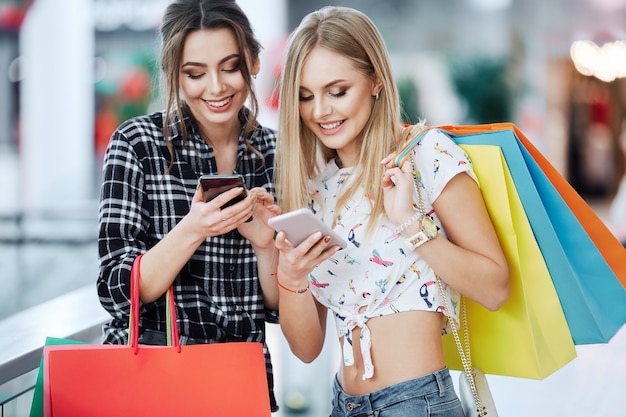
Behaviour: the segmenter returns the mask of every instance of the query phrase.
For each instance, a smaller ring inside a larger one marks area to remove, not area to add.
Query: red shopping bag
[[[138,258],[133,266],[131,290],[131,345],[70,345],[48,346],[44,347],[44,417],[83,417],[164,416],[266,417],[271,415],[264,354],[261,343],[241,342],[179,346],[175,314],[171,314],[173,346],[138,346],[138,335]]]

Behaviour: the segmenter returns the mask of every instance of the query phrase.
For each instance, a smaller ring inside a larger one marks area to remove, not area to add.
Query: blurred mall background
[[[241,0],[263,45],[262,71],[255,83],[263,102],[262,122],[275,127],[277,99],[274,93],[286,37],[306,13],[327,4],[355,7],[369,15],[381,30],[391,54],[407,123],[423,117],[431,124],[468,124],[513,121],[585,198],[622,242],[626,242],[626,71],[626,0],[347,0],[343,1]],[[159,108],[157,50],[157,28],[168,0],[0,0],[0,325],[25,311],[81,289],[93,287],[97,274],[97,210],[102,155],[113,129],[124,119]],[[624,402],[614,389],[626,382],[624,353],[624,334],[620,334],[607,346],[584,347],[576,361],[584,364],[549,381],[512,381],[494,378],[494,396],[505,417],[530,414],[538,416],[623,415]],[[283,415],[293,414],[288,406],[309,406],[300,415],[327,416],[329,382],[337,360],[331,347],[313,365],[302,365],[291,360],[277,327],[270,327]],[[23,407],[8,404],[3,415],[23,415]],[[618,367],[592,362],[596,357],[618,359]],[[570,406],[553,406],[546,399],[569,399]],[[571,393],[586,392],[588,398],[572,398]],[[0,403],[8,389],[0,383]],[[601,402],[601,407],[587,409],[585,404]],[[598,373],[599,367],[612,375]]]

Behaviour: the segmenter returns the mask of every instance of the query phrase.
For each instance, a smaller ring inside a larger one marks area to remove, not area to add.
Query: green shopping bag
[[[36,382],[29,417],[43,417],[43,394],[44,378],[43,355],[41,359],[37,378]],[[61,338],[47,337],[46,339],[45,346],[74,344],[84,344],[85,342]]]

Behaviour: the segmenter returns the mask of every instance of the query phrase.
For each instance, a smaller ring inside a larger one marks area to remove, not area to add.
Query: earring
[[[377,92],[374,97],[376,101],[378,101],[380,97],[380,92]]]
[[[252,77],[252,78],[256,80],[257,76],[257,74],[253,74]]]

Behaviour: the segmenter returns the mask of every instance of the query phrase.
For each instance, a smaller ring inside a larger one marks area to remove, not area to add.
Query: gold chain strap
[[[464,349],[459,337],[458,330],[456,323],[452,317],[448,319],[460,357],[466,377],[469,383],[475,402],[478,416],[483,417],[487,415],[486,407],[483,406],[478,394],[471,362],[471,356],[469,336],[467,321],[467,314],[465,306],[465,298],[461,295],[460,303],[461,321],[461,327],[463,328],[465,349]],[[414,178],[414,187],[418,196],[418,209],[422,216],[426,216],[426,212],[420,188],[417,182],[417,173],[413,156],[411,158],[412,170]],[[445,311],[452,312],[449,302],[444,289],[444,285],[439,275],[435,274],[440,296],[444,305]]]

